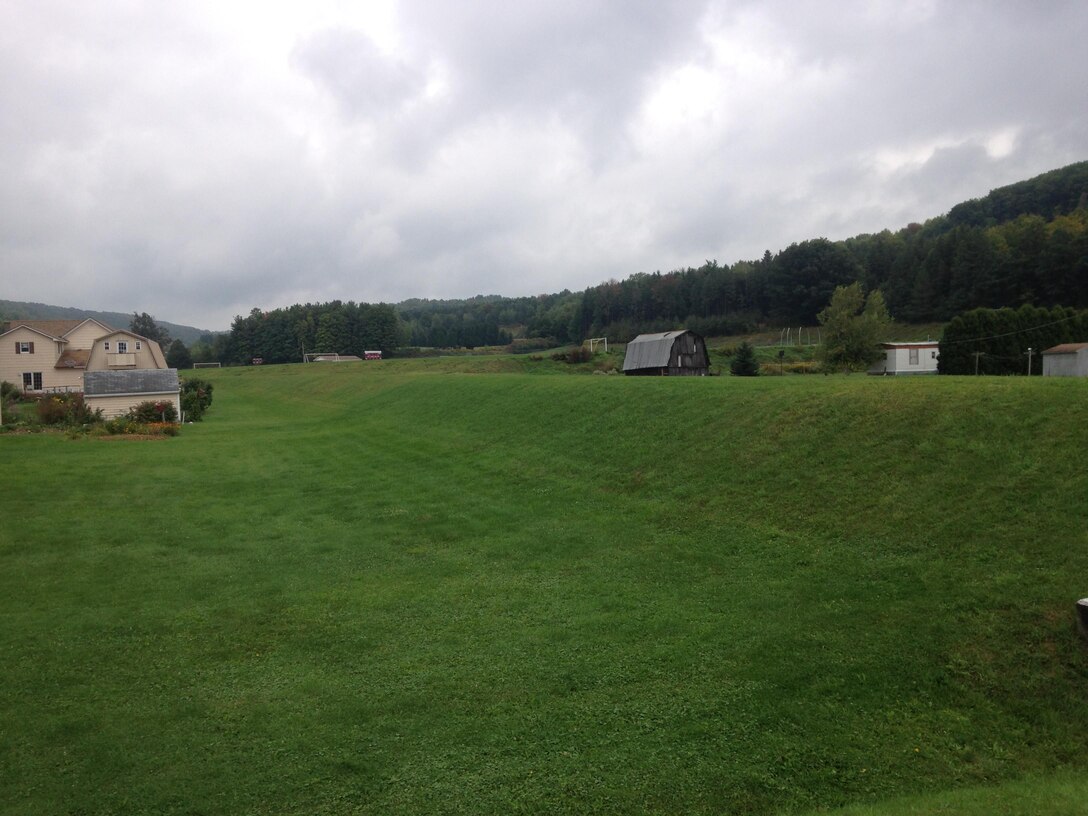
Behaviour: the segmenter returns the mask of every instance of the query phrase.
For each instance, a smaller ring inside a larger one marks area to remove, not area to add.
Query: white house
[[[1043,376],[1071,376],[1088,377],[1088,343],[1068,343],[1058,345],[1043,351]]]
[[[884,358],[873,365],[869,370],[868,374],[881,375],[937,374],[939,360],[938,341],[923,341],[921,342],[893,342],[880,344],[885,354]]]
[[[148,369],[167,369],[166,361],[158,343],[130,331],[114,329],[91,318],[80,320],[16,320],[0,326],[0,379],[19,385],[28,393],[67,391],[82,391],[85,373],[93,371]]]

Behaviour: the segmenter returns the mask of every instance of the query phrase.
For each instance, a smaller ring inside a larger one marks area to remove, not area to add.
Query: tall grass
[[[200,372],[216,383],[216,401],[205,422],[164,443],[72,441],[53,436],[0,437],[6,468],[0,535],[0,809],[6,813],[785,812],[919,800],[1031,778],[1081,785],[1088,745],[1088,655],[1072,629],[1072,603],[1088,593],[1088,482],[1081,461],[1088,424],[1085,382],[933,378],[626,379],[621,377],[466,376],[472,362],[427,360]]]

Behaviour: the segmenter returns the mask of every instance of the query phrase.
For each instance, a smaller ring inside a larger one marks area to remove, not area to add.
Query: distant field
[[[0,512],[0,813],[333,814],[356,813],[825,813],[883,816],[934,812],[1074,814],[1088,793],[1088,652],[1072,629],[1072,604],[1088,592],[1088,381],[1014,378],[654,378],[533,376],[518,357],[203,370],[217,388],[207,420],[161,442],[71,440],[55,435],[0,436],[5,471]]]

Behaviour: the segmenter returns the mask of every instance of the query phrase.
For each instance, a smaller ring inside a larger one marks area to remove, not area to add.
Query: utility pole
[[[1025,353],[1028,359],[1027,373],[1029,377],[1031,376],[1033,348],[1029,347]]]
[[[985,353],[982,352],[974,352],[973,355],[975,360],[974,371],[975,376],[977,376],[979,372],[979,361],[980,357]]]

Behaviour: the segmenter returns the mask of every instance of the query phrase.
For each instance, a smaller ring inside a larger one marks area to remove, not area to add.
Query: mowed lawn
[[[991,812],[1073,812],[1088,793],[1088,653],[1073,628],[1073,605],[1088,589],[1088,382],[1049,379],[820,377],[672,379],[448,373],[430,360],[200,371],[216,384],[207,420],[163,441],[72,439],[43,434],[0,437],[0,812],[13,814],[672,813],[804,813],[851,806],[851,813]]]

